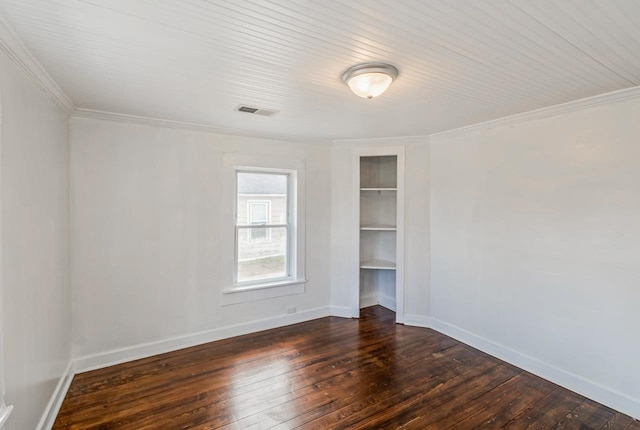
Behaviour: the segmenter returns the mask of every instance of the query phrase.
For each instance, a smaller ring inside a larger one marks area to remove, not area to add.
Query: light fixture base
[[[347,69],[341,76],[342,81],[358,96],[364,98],[371,99],[384,93],[390,85],[398,76],[398,69],[394,66],[387,63],[373,62],[355,65]]]
[[[389,75],[394,81],[397,77],[399,73],[397,68],[391,64],[379,62],[371,62],[369,63],[364,63],[355,65],[345,70],[341,76],[341,80],[346,84],[348,84],[348,82],[351,78],[367,73],[381,73]]]

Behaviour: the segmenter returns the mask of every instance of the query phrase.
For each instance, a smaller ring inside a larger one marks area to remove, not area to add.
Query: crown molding
[[[74,112],[76,108],[74,104],[26,47],[18,36],[4,18],[0,17],[0,50],[6,54],[12,62],[16,64],[20,70],[66,113],[70,114]]]
[[[233,129],[207,124],[182,121],[150,117],[83,108],[77,108],[71,115],[72,118],[82,118],[138,125],[193,131],[218,134],[272,140],[301,144],[328,146],[328,140],[314,139],[296,138],[274,134],[270,135],[265,133],[255,132],[249,132],[238,129]]]
[[[608,104],[623,101],[640,97],[640,86],[631,87],[560,104],[542,108],[497,119],[470,125],[446,131],[431,134],[432,141],[446,140],[462,134],[473,132],[516,125],[526,122],[564,114]]]
[[[429,143],[430,139],[430,135],[417,135],[413,136],[402,136],[394,137],[372,138],[344,139],[331,140],[332,145],[339,146],[385,146],[399,144],[420,144]]]
[[[224,129],[216,126],[197,123],[188,122],[165,119],[120,113],[98,110],[82,108],[77,108],[71,115],[76,118],[86,118],[106,121],[135,124],[167,128],[182,129],[212,133],[223,133]]]
[[[415,143],[446,140],[462,134],[496,128],[511,126],[522,123],[599,106],[636,98],[640,98],[640,86],[635,86],[568,102],[496,119],[469,125],[427,135],[401,136],[384,138],[352,139],[339,139],[330,141],[334,145],[367,145],[372,146],[396,143]]]

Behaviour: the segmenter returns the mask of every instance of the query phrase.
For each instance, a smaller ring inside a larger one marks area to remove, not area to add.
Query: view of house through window
[[[249,223],[252,225],[267,225],[271,223],[269,222],[271,201],[264,201],[248,200],[249,209],[248,207],[249,215]],[[250,229],[250,240],[263,240],[268,239],[267,229]]]
[[[289,276],[289,256],[290,224],[288,203],[289,175],[285,173],[275,173],[257,170],[247,171],[237,171],[236,242],[236,283],[278,279]]]

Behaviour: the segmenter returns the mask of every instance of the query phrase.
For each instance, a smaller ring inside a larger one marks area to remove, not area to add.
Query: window
[[[283,170],[239,168],[236,170],[235,261],[235,285],[251,284],[268,281],[286,280],[292,277],[291,252],[294,236],[292,226],[295,221],[291,216],[294,212],[291,206],[290,190],[292,189],[293,172]]]
[[[249,225],[267,225],[270,223],[271,207],[271,201],[260,201],[248,200]],[[270,238],[267,233],[267,229],[252,229],[250,232],[250,241],[269,240]]]
[[[305,160],[260,154],[225,153],[223,157],[222,202],[222,226],[220,248],[220,260],[222,288],[220,302],[224,306],[305,293],[305,188]]]

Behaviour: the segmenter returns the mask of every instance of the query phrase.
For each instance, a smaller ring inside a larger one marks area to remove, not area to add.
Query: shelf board
[[[393,225],[389,224],[371,224],[369,225],[362,225],[360,226],[360,230],[365,231],[396,231],[397,227]]]
[[[360,262],[360,269],[371,269],[392,270],[396,270],[396,263],[391,261],[383,260],[368,260]]]
[[[397,188],[387,187],[364,187],[360,188],[360,191],[397,191]]]

